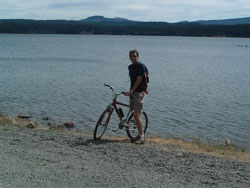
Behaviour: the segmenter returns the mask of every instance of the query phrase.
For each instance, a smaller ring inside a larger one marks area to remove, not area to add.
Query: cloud
[[[1,0],[0,13],[0,18],[18,18],[41,19],[80,19],[95,15],[102,15],[108,17],[124,17],[132,20],[145,21],[163,21],[174,22],[186,20],[215,19],[233,18],[250,16],[250,4],[249,0],[208,0],[204,1],[196,0],[141,0],[128,0],[124,1],[110,0],[46,0],[39,1],[29,0],[9,0],[7,1]]]
[[[49,9],[70,9],[75,8],[73,9],[85,8],[98,9],[102,7],[108,7],[110,3],[108,3],[104,1],[93,1],[87,0],[89,1],[78,1],[62,2],[58,2],[50,3],[48,6]]]

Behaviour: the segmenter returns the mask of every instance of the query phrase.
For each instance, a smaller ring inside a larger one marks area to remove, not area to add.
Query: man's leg
[[[139,112],[134,112],[134,119],[135,117],[137,127],[140,135],[143,135],[144,134],[143,129],[142,122],[141,113]]]
[[[140,92],[136,92],[130,96],[130,110],[133,111],[134,111],[134,117],[136,121],[137,128],[139,133],[139,135],[138,135],[140,139],[138,141],[142,143],[144,143],[144,133],[143,128],[142,115],[141,115],[143,111],[143,106],[144,98],[145,94],[143,92],[139,93]]]
[[[145,94],[142,92],[138,93],[136,93],[134,103],[135,101],[134,110],[134,117],[136,121],[136,123],[139,133],[139,140],[135,142],[142,145],[144,142],[144,134],[142,118],[143,106],[144,98]]]
[[[136,121],[137,127],[139,132],[139,136],[137,141],[136,139],[135,142],[137,144],[144,144],[145,140],[143,128],[141,114],[140,112],[134,112],[134,117]]]

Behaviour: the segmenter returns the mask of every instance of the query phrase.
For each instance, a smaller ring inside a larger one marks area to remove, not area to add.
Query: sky
[[[0,0],[0,19],[24,19],[47,20],[63,19],[66,20],[78,20],[86,18],[90,16],[99,15],[111,18],[119,17],[137,21],[162,21],[171,23],[182,21],[212,20],[221,19],[237,18],[250,17],[250,0]]]

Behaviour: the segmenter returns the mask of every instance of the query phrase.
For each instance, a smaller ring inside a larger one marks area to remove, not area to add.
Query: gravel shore
[[[0,126],[0,188],[31,188],[38,187],[45,188],[49,187],[53,188],[106,187],[135,187],[161,187],[178,188],[183,187],[187,188],[202,187],[210,188],[215,187],[224,188],[231,188],[240,187],[245,188],[250,187],[250,163],[224,159],[202,154],[197,154],[178,151],[175,145],[169,145],[164,150],[160,148],[147,143],[144,145],[137,145],[130,143],[126,138],[118,140],[113,139],[104,139],[100,141],[95,141],[89,136],[72,134],[61,132],[45,130],[36,130],[6,126]]]

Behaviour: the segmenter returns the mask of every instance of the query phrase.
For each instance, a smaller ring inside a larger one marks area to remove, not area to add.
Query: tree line
[[[173,36],[195,36],[218,37],[250,37],[250,24],[240,25],[205,25],[197,23],[177,23],[173,24],[165,22],[123,22],[119,23],[109,22],[89,22],[77,21],[55,20],[40,20],[42,21],[34,20],[0,20],[0,33],[33,34],[97,34],[120,35],[138,35]]]

